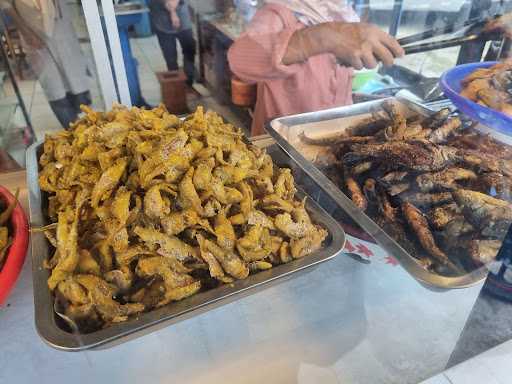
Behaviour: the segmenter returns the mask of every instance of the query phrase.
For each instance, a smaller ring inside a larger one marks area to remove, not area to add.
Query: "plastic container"
[[[10,235],[13,240],[7,254],[5,263],[3,267],[0,271],[0,306],[4,305],[9,294],[14,286],[21,271],[27,253],[29,234],[29,227],[27,218],[19,202],[12,213],[10,224]],[[0,199],[7,204],[15,201],[15,197],[5,188],[0,185]]]
[[[482,68],[488,68],[498,63],[496,62],[480,62],[460,65],[453,68],[443,74],[440,81],[441,86],[445,94],[461,112],[491,129],[485,129],[485,127],[476,128],[490,134],[495,138],[507,144],[512,144],[512,117],[503,113],[481,105],[467,98],[460,95],[462,87],[461,82],[463,79],[476,70]]]

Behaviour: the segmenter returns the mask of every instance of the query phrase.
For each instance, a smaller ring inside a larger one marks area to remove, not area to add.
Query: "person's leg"
[[[67,99],[68,99],[75,109],[75,110],[78,114],[82,112],[81,111],[80,106],[83,105],[89,105],[88,106],[92,104],[92,100],[91,95],[89,91],[85,91],[87,92],[82,92],[77,94],[69,93],[66,94]]]
[[[192,29],[188,29],[178,33],[177,38],[179,39],[183,54],[184,58],[184,71],[187,77],[187,83],[190,87],[193,84],[195,76],[195,64],[196,46],[196,42],[194,38]]]
[[[60,99],[48,102],[52,110],[59,121],[63,128],[68,128],[71,122],[77,121],[78,115],[74,106],[67,97],[65,97]]]
[[[169,71],[173,71],[178,70],[177,52],[176,45],[176,35],[172,34],[164,33],[156,30],[156,33],[167,67]]]

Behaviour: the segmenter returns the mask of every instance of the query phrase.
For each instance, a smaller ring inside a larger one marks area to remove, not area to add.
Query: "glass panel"
[[[97,80],[95,64],[92,60],[92,53],[80,3],[76,1],[59,0],[54,2],[45,2],[44,11],[26,1],[13,7],[7,5],[12,2],[6,2],[2,14],[2,45],[8,57],[13,77],[9,76],[5,59],[3,63],[0,103],[17,105],[4,136],[2,147],[24,167],[25,161],[25,150],[31,142],[43,139],[46,133],[55,132],[76,119],[80,112],[78,106],[82,103],[90,103],[95,107],[100,107],[103,103]],[[33,134],[24,115],[24,107],[29,121],[32,123]],[[20,91],[19,96],[15,93],[14,80]],[[43,11],[47,18],[42,18]]]

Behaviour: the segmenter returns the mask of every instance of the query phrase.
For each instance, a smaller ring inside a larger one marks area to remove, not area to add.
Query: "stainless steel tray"
[[[282,281],[288,276],[331,259],[343,250],[345,242],[345,233],[338,223],[332,218],[312,199],[308,197],[306,206],[313,220],[328,230],[329,234],[322,249],[304,258],[250,276],[246,279],[197,294],[189,298],[143,314],[126,322],[115,324],[107,328],[88,334],[75,334],[68,332],[55,314],[53,308],[53,297],[47,286],[48,272],[42,266],[49,253],[49,244],[42,233],[31,233],[31,242],[36,329],[42,339],[51,346],[59,350],[72,351],[107,348],[154,331],[239,299]],[[38,182],[38,159],[42,149],[42,141],[31,146],[27,152],[27,181],[29,192],[31,226],[41,226],[47,224],[43,211],[46,200],[45,193],[40,190]],[[290,158],[275,145],[267,150],[276,160],[276,164],[302,171]],[[305,196],[304,192],[298,191],[298,198]],[[300,179],[308,176],[302,175]]]
[[[339,220],[350,225],[354,222],[362,228],[381,246],[389,252],[398,260],[402,267],[421,283],[432,289],[442,289],[465,288],[481,282],[487,275],[487,269],[483,267],[463,275],[451,277],[442,276],[426,270],[406,251],[368,216],[354,205],[350,198],[343,193],[326,175],[315,166],[312,160],[312,152],[308,153],[308,149],[304,148],[300,151],[294,147],[299,145],[299,134],[307,129],[308,135],[314,136],[315,133],[324,133],[340,131],[343,124],[347,125],[347,120],[350,120],[350,124],[369,116],[371,112],[377,110],[386,99],[383,99],[337,108],[279,118],[275,119],[267,126],[267,130],[283,150],[300,165],[305,173],[311,177],[344,213]],[[401,106],[407,114],[419,113],[423,115],[428,115],[433,112],[424,108],[420,105],[411,103],[406,100],[399,99]]]

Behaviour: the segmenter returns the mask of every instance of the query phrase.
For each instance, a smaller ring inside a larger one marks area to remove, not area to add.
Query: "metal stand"
[[[397,35],[398,28],[401,22],[401,20],[403,12],[403,0],[394,0],[394,4],[393,8],[391,24],[389,29],[389,33],[392,37]]]

